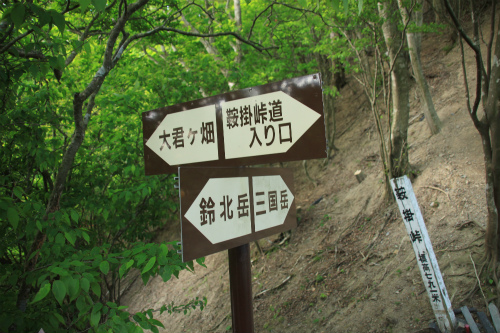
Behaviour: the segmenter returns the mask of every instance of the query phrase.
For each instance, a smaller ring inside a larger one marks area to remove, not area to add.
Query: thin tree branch
[[[453,21],[458,32],[471,48],[474,51],[476,60],[476,95],[474,103],[472,107],[469,111],[471,115],[474,115],[473,120],[476,118],[476,114],[481,100],[482,74],[484,72],[484,68],[482,60],[481,51],[478,45],[475,44],[465,32],[462,26],[459,22],[449,2],[449,0],[445,0],[445,6]]]
[[[11,23],[8,30],[5,34],[0,40],[0,46],[3,43],[12,32],[14,28],[14,24],[12,23]]]
[[[18,36],[8,43],[1,48],[0,49],[0,54],[4,53],[5,52],[16,43],[20,40],[34,32],[34,29],[31,29],[26,32]]]

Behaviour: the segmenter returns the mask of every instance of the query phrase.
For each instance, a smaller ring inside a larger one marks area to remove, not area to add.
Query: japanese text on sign
[[[442,331],[452,331],[455,322],[455,318],[447,292],[430,241],[424,222],[409,179],[406,176],[391,180],[391,185],[402,217],[416,256],[418,265],[433,309],[439,326]]]
[[[278,100],[269,101],[267,104],[263,102],[257,103],[253,105],[242,105],[238,108],[234,107],[226,109],[226,125],[228,129],[232,129],[236,127],[243,127],[247,126],[252,133],[252,138],[249,144],[250,149],[255,145],[263,146],[262,140],[268,146],[272,145],[277,138],[280,144],[287,142],[292,142],[292,130],[290,122],[283,123],[283,115],[282,102],[279,98]],[[264,126],[255,126],[259,124]]]
[[[238,219],[249,215],[249,193],[243,193],[233,197],[226,195],[222,195],[220,199],[220,205],[217,213],[221,221],[228,221],[234,219],[232,218]],[[279,191],[280,199],[278,202],[278,191],[274,190],[265,192],[265,191],[256,192],[255,201],[255,215],[257,216],[288,208],[288,198],[287,189]],[[208,224],[210,225],[215,222],[216,212],[216,204],[211,195],[207,198],[202,197],[199,205],[200,211],[200,225],[202,226]],[[233,199],[235,203],[232,208]]]
[[[160,152],[165,146],[169,149],[173,149],[184,148],[184,137],[191,141],[188,143],[192,146],[195,142],[196,134],[199,132],[190,128],[189,129],[185,136],[183,127],[177,127],[172,129],[172,133],[167,133],[164,129],[162,134],[159,135],[159,138],[163,140],[160,148]],[[214,121],[205,123],[203,121],[199,130],[200,132],[201,144],[207,143],[205,144],[215,143]],[[169,144],[167,139],[171,137],[172,145]]]
[[[320,116],[320,115],[293,98],[281,91],[221,103],[224,134],[225,157],[229,159],[242,157],[281,153],[286,152],[310,127]]]
[[[198,230],[213,244],[227,240],[274,227],[284,223],[294,198],[287,185],[279,175],[219,178],[210,178],[184,215],[191,223]]]
[[[219,156],[217,143],[216,112],[214,104],[196,109],[193,109],[178,113],[168,114],[155,131],[146,144],[152,150],[168,163],[176,164],[189,163],[193,163],[203,161],[217,160]]]

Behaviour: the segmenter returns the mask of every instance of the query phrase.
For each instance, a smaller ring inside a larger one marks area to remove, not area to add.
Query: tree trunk
[[[493,162],[493,153],[491,147],[491,139],[487,128],[480,132],[482,141],[485,166],[486,198],[486,203],[488,214],[487,224],[485,236],[485,256],[491,268],[495,267],[498,261],[499,247],[499,239],[498,216],[497,203],[495,199],[495,192],[499,192],[500,189],[495,184],[495,180]]]
[[[382,27],[384,37],[392,67],[391,76],[392,102],[392,117],[390,141],[391,141],[391,147],[389,155],[389,166],[391,171],[392,177],[399,177],[405,175],[409,170],[409,166],[407,150],[407,137],[409,118],[409,90],[408,77],[409,75],[402,45],[401,34],[397,28],[397,17],[393,14],[397,13],[396,3],[394,1],[378,3],[379,14],[384,20]]]
[[[335,147],[335,137],[336,127],[334,107],[334,97],[331,92],[327,92],[335,87],[334,62],[325,55],[315,52],[314,51],[313,55],[317,62],[321,75],[323,86],[329,88],[323,92],[323,97],[325,113],[325,119],[327,143],[327,155],[326,164],[332,158],[332,154],[339,149]],[[319,43],[321,39],[315,33],[314,28],[311,28],[311,34],[316,42]]]
[[[423,100],[424,106],[424,113],[427,123],[432,134],[436,134],[441,130],[442,124],[435,109],[428,85],[424,75],[421,63],[419,50],[420,48],[418,37],[419,33],[414,33],[407,31],[406,34],[408,44],[411,63],[418,86],[420,95]],[[410,20],[410,16],[406,8],[405,8],[402,0],[398,0],[399,8],[405,25],[408,25]],[[422,3],[422,0],[417,1]]]
[[[492,1],[491,16],[491,25],[490,29],[491,35],[486,48],[486,61],[484,61],[479,42],[479,23],[476,17],[473,2],[470,2],[473,27],[473,39],[468,35],[459,21],[449,0],[445,0],[445,6],[461,38],[462,62],[462,67],[464,74],[464,84],[466,92],[467,106],[471,119],[481,136],[485,165],[486,195],[486,203],[488,211],[488,217],[485,238],[485,256],[488,266],[488,271],[493,273],[497,288],[498,304],[500,300],[500,286],[498,279],[500,244],[499,212],[500,204],[500,110],[499,105],[500,87],[498,83],[500,79],[500,40],[496,39],[495,47],[493,49],[494,34],[500,27],[499,21],[495,22],[496,8],[496,2]],[[472,106],[470,101],[469,85],[465,63],[465,55],[462,44],[463,39],[474,52],[476,60],[476,96]],[[477,113],[481,100],[484,112],[483,116],[479,121]]]
[[[500,87],[497,83],[500,78],[500,63],[494,60],[491,65],[490,76],[488,84],[488,88],[486,94],[487,97],[483,99],[483,104],[485,115],[480,123],[487,124],[486,128],[479,127],[478,130],[481,134],[485,159],[486,185],[486,197],[488,212],[488,223],[485,237],[486,257],[490,259],[490,267],[494,268],[498,267],[498,263],[500,251],[500,236],[499,219],[500,197],[500,121],[499,117],[500,113],[498,97],[500,96]],[[497,38],[493,58],[499,59],[500,55],[500,42]],[[483,94],[486,89],[483,85]]]

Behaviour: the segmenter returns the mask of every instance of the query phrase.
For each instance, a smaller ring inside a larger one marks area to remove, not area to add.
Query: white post
[[[391,179],[391,185],[402,217],[416,256],[418,265],[440,330],[443,332],[453,332],[456,325],[456,319],[448,295],[432,246],[429,236],[410,181],[406,175],[402,177]]]

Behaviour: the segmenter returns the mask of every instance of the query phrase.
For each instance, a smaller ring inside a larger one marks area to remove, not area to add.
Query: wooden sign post
[[[436,318],[439,329],[443,332],[452,333],[456,325],[456,319],[451,304],[432,246],[431,242],[410,181],[406,175],[402,177],[391,179],[391,185],[402,217],[416,256],[417,261],[430,302]]]
[[[187,261],[228,248],[233,329],[235,333],[254,333],[249,242],[294,228],[296,224],[293,184],[293,176],[291,171],[276,169],[264,169],[220,168],[319,158],[325,158],[327,154],[321,80],[318,73],[240,90],[144,112],[142,116],[145,170],[146,175],[153,175],[178,172],[181,203],[181,229],[183,261]]]

